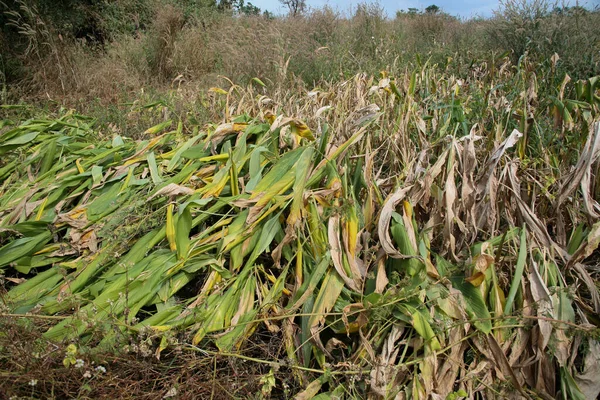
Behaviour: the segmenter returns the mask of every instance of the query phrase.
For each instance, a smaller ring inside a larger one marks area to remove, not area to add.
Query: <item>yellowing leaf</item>
[[[469,277],[465,278],[465,280],[475,287],[479,287],[483,282],[485,279],[485,274],[481,272],[476,272],[476,273]]]
[[[166,221],[166,236],[169,243],[170,248],[173,252],[177,251],[176,238],[175,221],[174,223],[173,212],[174,207],[173,203],[170,203],[167,208]]]
[[[214,93],[225,95],[229,94],[228,93],[228,92],[218,87],[212,87],[207,91]]]

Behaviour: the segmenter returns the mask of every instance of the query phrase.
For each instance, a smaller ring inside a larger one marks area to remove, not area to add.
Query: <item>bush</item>
[[[512,55],[513,62],[517,62],[522,56],[528,53],[535,59],[540,62],[547,60],[555,53],[559,55],[565,70],[574,76],[583,78],[600,73],[600,33],[596,28],[600,23],[600,12],[587,10],[581,7],[559,6],[546,0],[502,0],[500,8],[489,22],[487,32],[489,47],[503,51],[509,50]]]

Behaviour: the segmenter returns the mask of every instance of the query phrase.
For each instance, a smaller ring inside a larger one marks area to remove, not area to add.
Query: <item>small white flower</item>
[[[36,386],[38,382],[38,380],[36,379],[31,379],[28,384],[31,386]]]
[[[84,378],[91,378],[91,376],[92,376],[90,371],[88,369],[83,375]]]
[[[82,368],[85,364],[84,360],[80,359],[76,359],[76,361],[74,365],[75,368]]]
[[[98,366],[94,369],[98,372],[102,373],[106,373],[106,368],[103,366]]]

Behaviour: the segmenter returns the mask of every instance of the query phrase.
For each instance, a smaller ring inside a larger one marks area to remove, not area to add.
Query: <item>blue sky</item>
[[[435,4],[448,13],[452,15],[464,17],[481,16],[488,17],[492,15],[492,11],[498,8],[498,0],[465,0],[461,1],[443,0],[380,0],[379,3],[387,12],[389,16],[393,16],[397,10],[403,9],[406,10],[412,7],[422,9],[432,4]],[[308,6],[317,8],[328,4],[342,12],[347,12],[363,1],[327,0],[307,0]],[[246,0],[264,10],[268,10],[277,14],[282,14],[287,11],[278,0]]]
[[[461,1],[445,0],[380,0],[379,4],[385,9],[389,16],[394,16],[396,11],[402,9],[406,10],[411,7],[422,9],[432,4],[439,6],[442,10],[454,16],[469,18],[475,16],[488,17],[492,16],[494,10],[499,9],[499,4],[498,0],[465,0]],[[318,8],[327,5],[347,13],[362,1],[330,0],[306,0],[310,7]],[[287,10],[282,6],[278,0],[246,0],[264,10],[268,10],[277,14],[284,14]],[[598,3],[599,0],[584,0],[579,2],[580,5],[590,7]],[[576,4],[574,0],[567,3]]]

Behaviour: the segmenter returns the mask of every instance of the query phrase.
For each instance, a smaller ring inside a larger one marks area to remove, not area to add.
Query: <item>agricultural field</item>
[[[215,77],[211,85],[192,86],[170,61],[160,61],[157,71],[173,80],[153,87],[98,100],[80,97],[81,86],[66,94],[59,72],[41,87],[35,74],[4,98],[0,124],[0,398],[365,399],[591,399],[599,397],[600,349],[600,75],[597,40],[591,53],[565,63],[557,52],[543,58],[532,50],[521,55],[478,48],[476,54],[416,54],[403,64],[371,65],[313,79],[294,71],[294,56],[283,60],[268,79],[258,73],[250,79]],[[39,74],[48,73],[48,64],[38,64]]]

